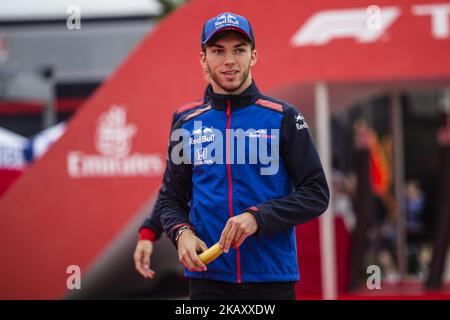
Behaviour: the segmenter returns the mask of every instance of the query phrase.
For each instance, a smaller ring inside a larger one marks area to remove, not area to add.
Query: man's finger
[[[245,240],[247,238],[247,234],[244,232],[242,232],[242,233],[238,239],[235,243],[234,245],[235,249],[239,248]]]
[[[223,231],[222,232],[219,242],[220,247],[223,249],[225,245],[225,240],[228,233],[231,227],[231,222],[232,221],[228,220]]]
[[[152,279],[154,277],[155,273],[155,271],[149,268],[147,268],[143,267],[143,270],[145,278],[149,278]]]
[[[155,271],[154,271],[150,269],[146,270],[146,277],[151,278],[149,279],[153,279],[155,275]]]
[[[144,250],[142,257],[143,263],[144,268],[148,269],[150,265],[150,256],[149,252],[145,252]]]
[[[243,234],[244,234],[244,230],[240,229],[238,229],[234,237],[233,238],[231,245],[232,246],[234,246],[238,241]]]
[[[190,256],[188,252],[186,251],[180,258],[180,262],[190,271],[197,271],[193,269],[197,268],[196,267]]]
[[[139,274],[140,274],[144,277],[146,276],[144,271],[142,267],[139,265],[141,264],[135,261],[135,267]]]
[[[148,274],[142,264],[142,263],[139,262],[135,264],[136,269],[139,273],[141,275],[145,278],[149,277],[148,276]]]
[[[199,245],[199,249],[200,248],[202,252],[206,251],[208,248],[206,245],[203,241],[200,241]]]
[[[145,274],[143,269],[141,265],[141,256],[139,252],[135,252],[134,256],[135,268],[141,275],[145,277]]]
[[[237,231],[237,227],[236,224],[233,224],[231,228],[226,237],[224,247],[223,249],[225,253],[228,253],[230,246],[232,242]]]
[[[207,269],[206,265],[202,262],[201,261],[198,256],[196,252],[189,252],[191,260],[192,260],[195,266],[195,270],[193,271],[206,271]]]
[[[145,278],[153,278],[155,273],[154,271],[150,269],[145,267],[145,258],[146,254],[142,251],[139,251],[135,252],[134,257],[135,267],[139,274],[141,275]]]
[[[151,278],[153,278],[155,273],[151,268],[150,270],[150,255],[147,251],[147,253],[144,253],[143,262],[143,268],[146,274],[146,277]]]

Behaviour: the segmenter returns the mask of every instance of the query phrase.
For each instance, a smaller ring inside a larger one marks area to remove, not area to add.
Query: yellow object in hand
[[[208,249],[199,255],[200,260],[205,264],[205,265],[210,263],[213,261],[223,253],[223,249],[220,248],[219,243],[218,241],[217,243],[212,246]]]

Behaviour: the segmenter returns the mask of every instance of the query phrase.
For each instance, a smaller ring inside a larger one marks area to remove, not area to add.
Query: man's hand
[[[190,271],[198,271],[196,272],[206,271],[207,269],[206,264],[202,263],[197,254],[197,250],[203,251],[207,250],[206,244],[201,240],[190,230],[185,230],[180,236],[178,240],[178,249],[179,261]]]
[[[227,254],[231,245],[236,249],[242,244],[247,237],[253,234],[258,230],[258,226],[256,221],[252,214],[248,212],[244,212],[244,213],[233,217],[228,220],[222,233],[219,242],[221,247]]]
[[[148,240],[138,240],[136,248],[134,254],[135,269],[145,278],[149,278],[152,279],[156,273],[150,268],[150,258],[153,251],[153,243]]]

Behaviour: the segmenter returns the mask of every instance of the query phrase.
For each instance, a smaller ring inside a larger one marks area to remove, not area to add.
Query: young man
[[[168,152],[168,161],[161,190],[161,221],[167,235],[177,247],[180,261],[186,267],[185,274],[190,280],[190,299],[295,299],[294,282],[299,279],[294,226],[316,218],[326,210],[329,200],[329,191],[323,170],[305,120],[296,108],[282,101],[263,95],[252,79],[251,69],[255,66],[258,56],[252,29],[247,18],[228,12],[208,20],[203,27],[200,61],[203,70],[209,74],[211,86],[208,93],[209,102],[182,117],[174,126]],[[207,266],[200,261],[198,254],[218,241],[225,252]]]

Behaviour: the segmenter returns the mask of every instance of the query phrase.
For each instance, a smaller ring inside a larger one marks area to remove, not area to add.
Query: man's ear
[[[251,55],[250,66],[253,67],[256,63],[258,58],[258,54],[256,49],[254,49],[253,51],[252,49]]]
[[[202,68],[203,72],[208,73],[209,71],[209,70],[206,59],[206,53],[202,51],[201,53],[200,51],[200,55],[199,58],[200,64]]]

